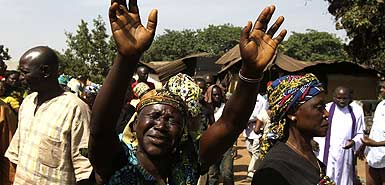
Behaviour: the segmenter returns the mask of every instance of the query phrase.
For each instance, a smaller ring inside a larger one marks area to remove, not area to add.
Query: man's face
[[[40,65],[35,62],[31,62],[27,60],[29,59],[21,59],[19,63],[20,79],[24,80],[21,82],[27,84],[29,88],[33,91],[37,91],[41,89],[42,88],[44,83],[43,84],[44,77],[42,76],[44,76],[40,69]]]
[[[147,80],[149,71],[148,70],[146,67],[139,67],[137,70],[137,74],[140,82],[146,82]]]
[[[6,63],[5,65],[4,61],[0,60],[0,75],[4,75],[5,72],[7,68]]]
[[[221,99],[222,93],[221,89],[217,87],[214,87],[212,90],[212,99],[214,103],[221,103]]]
[[[19,74],[15,73],[10,74],[7,78],[6,81],[6,82],[9,86],[14,87],[18,86],[19,78]]]
[[[379,91],[379,95],[382,97],[380,98],[385,98],[385,81],[381,81],[379,85],[380,90]]]
[[[334,102],[341,108],[345,107],[350,104],[351,100],[350,94],[349,93],[347,89],[338,89],[333,98]]]
[[[198,81],[196,82],[200,89],[202,89],[202,94],[204,95],[206,91],[206,82],[204,81]]]

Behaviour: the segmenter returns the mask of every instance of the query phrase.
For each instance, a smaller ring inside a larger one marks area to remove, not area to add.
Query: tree
[[[9,52],[9,49],[8,48],[4,48],[4,46],[2,45],[0,45],[0,60],[7,60],[11,59],[11,57],[8,52]]]
[[[241,27],[235,27],[230,24],[226,24],[222,25],[217,25],[219,26],[210,25],[202,30],[198,30],[197,33],[197,37],[198,41],[196,47],[195,45],[195,50],[198,51],[202,51],[207,52],[213,54],[221,54],[221,52],[225,52],[233,47],[237,44],[240,37],[241,29]]]
[[[202,52],[206,52],[214,55],[223,53],[227,50],[236,45],[238,40],[240,36],[241,28],[233,26],[229,24],[225,24],[223,25],[217,25],[219,26],[209,25],[208,28],[193,30],[188,29],[180,31],[170,30],[165,30],[165,33],[156,37],[152,45],[149,49],[144,55],[144,61],[168,61],[173,60],[184,57],[188,55],[197,53]]]
[[[383,34],[385,31],[385,4],[383,0],[328,0],[329,4],[328,11],[335,17],[337,29],[345,29],[350,40],[346,48],[346,50],[353,61],[365,64],[380,70],[385,71],[385,64],[383,60],[385,56],[385,35]]]
[[[144,61],[167,61],[174,60],[178,58],[181,58],[187,55],[195,52],[194,47],[197,42],[196,36],[196,32],[192,30],[175,31],[166,29],[164,34],[157,37],[154,41],[149,50],[145,52],[144,57]]]
[[[319,32],[315,30],[308,29],[306,33],[301,33],[293,32],[291,36],[287,39],[289,40],[283,42],[280,49],[285,54],[289,56],[300,60],[311,61],[321,60],[332,61],[342,61],[347,60],[347,55],[343,48],[344,46],[341,39],[337,38],[336,35],[325,32]]]
[[[93,21],[93,29],[89,30],[87,22],[82,19],[75,34],[67,32],[65,33],[67,37],[66,43],[68,48],[64,52],[64,54],[60,56],[63,62],[60,67],[60,71],[66,74],[76,77],[83,76],[87,76],[92,81],[97,83],[101,83],[104,79],[108,72],[110,64],[116,52],[114,43],[111,39],[106,32],[105,24],[100,15],[95,19]]]

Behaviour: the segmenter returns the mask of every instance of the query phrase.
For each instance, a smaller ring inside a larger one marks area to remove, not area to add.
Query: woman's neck
[[[321,170],[318,163],[318,160],[315,155],[311,144],[312,137],[309,137],[305,136],[299,132],[296,128],[291,127],[290,129],[289,127],[289,136],[286,142],[287,145],[294,151],[301,156],[307,160],[316,168],[320,170]]]
[[[172,157],[163,157],[154,159],[150,159],[150,158],[146,153],[139,150],[136,152],[136,156],[141,166],[150,174],[154,177],[159,184],[167,184],[164,182],[167,182],[167,177],[168,179],[171,169]]]
[[[295,129],[290,128],[289,131],[289,136],[286,142],[287,143],[289,143],[295,146],[301,151],[306,154],[311,152],[312,153],[311,139],[313,138],[309,137],[306,137],[304,136]]]

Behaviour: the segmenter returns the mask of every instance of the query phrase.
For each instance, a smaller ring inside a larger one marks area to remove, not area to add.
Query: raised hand
[[[242,74],[251,76],[261,74],[266,66],[272,58],[278,45],[284,38],[287,32],[285,29],[281,31],[277,37],[273,38],[274,35],[284,21],[284,17],[280,16],[270,28],[266,33],[267,26],[275,10],[275,6],[271,5],[273,6],[266,7],[260,14],[254,25],[254,27],[252,30],[252,23],[249,21],[242,31],[239,45],[240,49],[241,56],[244,62],[243,65],[247,68],[242,68]]]
[[[127,10],[126,1],[124,0],[112,0],[112,2],[109,11],[109,15],[110,23],[114,39],[117,45],[118,51],[121,55],[126,56],[140,56],[143,52],[149,48],[153,40],[155,33],[157,22],[157,10],[153,9],[149,15],[148,20],[147,27],[143,27],[139,14],[139,10],[137,4],[137,0],[129,0],[129,7]]]

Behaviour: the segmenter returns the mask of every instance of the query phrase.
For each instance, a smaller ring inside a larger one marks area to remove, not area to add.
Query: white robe
[[[335,181],[336,185],[353,185],[354,180],[353,173],[354,168],[353,163],[354,156],[352,151],[356,151],[362,144],[360,138],[363,138],[365,126],[364,121],[364,114],[362,109],[359,105],[355,104],[351,104],[356,120],[356,124],[355,135],[351,138],[352,133],[352,128],[353,124],[351,115],[349,112],[348,107],[340,108],[336,105],[333,117],[331,130],[330,143],[329,153],[327,168],[326,173],[331,179]],[[319,151],[317,156],[319,160],[323,161],[324,150],[325,142],[325,137],[315,137],[314,140],[319,143]],[[349,139],[353,139],[355,141],[355,145],[350,149],[345,149],[341,148],[347,144]],[[325,108],[329,111],[332,103],[328,103]]]

